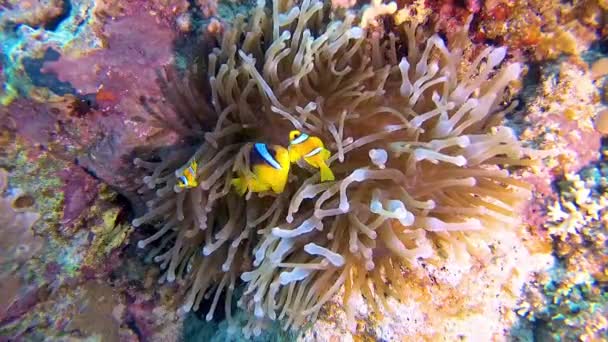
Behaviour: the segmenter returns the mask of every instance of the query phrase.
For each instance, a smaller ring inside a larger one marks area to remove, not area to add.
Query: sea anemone
[[[201,139],[200,147],[188,156],[176,152],[156,161],[136,159],[134,164],[148,171],[140,191],[148,198],[146,214],[132,221],[135,226],[150,224],[156,228],[155,234],[139,242],[139,247],[153,246],[154,259],[165,271],[160,281],[180,281],[187,290],[182,311],[197,310],[204,297],[212,300],[206,319],[211,319],[224,291],[226,318],[232,325],[231,304],[234,289],[241,280],[245,289],[237,304],[252,313],[244,332],[259,334],[265,321],[280,319],[285,329],[296,329],[316,318],[322,306],[344,288],[342,300],[350,322],[354,323],[353,300],[363,294],[374,307],[385,304],[387,295],[401,300],[407,296],[401,284],[406,270],[421,272],[421,261],[457,260],[466,264],[471,257],[483,258],[491,253],[485,242],[494,230],[514,228],[518,223],[516,207],[530,195],[526,184],[513,178],[504,167],[531,164],[512,130],[498,124],[510,107],[503,103],[508,85],[520,76],[521,64],[505,62],[506,48],[485,47],[464,64],[468,24],[447,43],[437,34],[428,34],[423,27],[410,22],[390,29],[361,22],[353,12],[333,13],[323,2],[315,0],[291,1],[275,0],[269,9],[261,0],[247,20],[238,16],[206,59],[208,99],[184,91],[182,104],[209,101],[206,113],[182,107],[191,121],[181,123]],[[334,155],[328,160],[337,180],[322,183],[316,170],[293,167],[286,189],[281,194],[249,194],[243,198],[231,190],[231,180],[237,172],[248,172],[250,146],[257,141],[285,145],[291,129],[298,129],[321,138]],[[198,163],[197,188],[183,189],[176,185],[177,178],[194,159]],[[215,122],[210,130],[201,129],[205,117]]]

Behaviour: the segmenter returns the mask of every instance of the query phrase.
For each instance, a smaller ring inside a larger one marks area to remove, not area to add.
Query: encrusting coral
[[[193,154],[181,149],[155,161],[138,158],[134,163],[148,172],[139,191],[148,197],[148,213],[132,221],[135,226],[154,225],[156,232],[138,244],[142,248],[152,244],[154,259],[165,270],[161,281],[179,281],[188,289],[182,311],[197,310],[204,297],[212,300],[206,319],[211,319],[224,291],[226,318],[231,323],[231,299],[239,278],[246,289],[237,304],[253,313],[244,333],[260,334],[265,321],[280,319],[286,329],[297,328],[316,318],[322,305],[340,292],[349,319],[354,329],[353,300],[363,295],[373,306],[384,305],[387,296],[404,298],[408,295],[400,285],[406,271],[422,272],[421,261],[441,264],[443,259],[468,263],[471,257],[486,258],[492,253],[484,241],[497,229],[513,229],[518,223],[518,205],[529,197],[528,185],[513,178],[503,166],[530,166],[529,151],[521,146],[512,130],[498,124],[510,107],[503,105],[505,90],[521,74],[521,64],[505,62],[506,48],[486,47],[464,66],[468,24],[447,43],[410,22],[386,31],[382,26],[358,26],[359,18],[351,12],[333,13],[321,1],[305,0],[298,4],[289,1],[275,0],[269,8],[261,1],[246,22],[241,16],[224,33],[220,45],[209,54],[206,65],[210,104],[205,113],[187,107],[190,102],[201,106],[200,94],[174,89],[186,119],[175,127],[200,138],[202,143]],[[289,132],[295,129],[320,137],[333,155],[328,161],[336,180],[322,183],[314,169],[293,168],[286,189],[280,194],[247,194],[244,198],[231,189],[233,174],[250,172],[248,156],[254,142],[286,145]],[[194,160],[198,165],[196,176],[198,187],[184,189],[177,185],[178,179]],[[202,129],[211,119],[214,128]]]
[[[3,295],[0,299],[0,321],[6,317],[8,308],[19,294],[19,290],[25,287],[22,274],[23,266],[44,246],[44,241],[35,235],[31,229],[35,222],[39,219],[40,215],[32,210],[32,198],[26,194],[14,189],[8,197],[4,195],[8,187],[8,172],[0,167],[0,285],[0,289]]]

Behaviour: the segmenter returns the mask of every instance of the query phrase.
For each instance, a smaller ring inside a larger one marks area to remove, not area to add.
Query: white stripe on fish
[[[306,141],[309,137],[309,135],[305,133],[301,133],[297,138],[290,142],[291,145],[294,145],[302,143]]]
[[[262,143],[256,143],[254,146],[257,153],[271,166],[276,169],[281,169],[281,165],[275,160],[269,152],[267,148],[267,145]]]
[[[320,153],[323,149],[323,147],[318,147],[313,150],[305,155],[304,154],[304,158],[308,158],[316,155]]]

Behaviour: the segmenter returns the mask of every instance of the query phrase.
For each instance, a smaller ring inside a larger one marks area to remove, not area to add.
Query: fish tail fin
[[[320,170],[321,180],[322,182],[329,181],[334,181],[335,179],[335,177],[331,169],[324,163],[322,163],[319,168]]]
[[[246,193],[247,189],[247,183],[241,178],[233,178],[231,182],[232,185],[235,189],[237,193],[241,196],[242,196]]]

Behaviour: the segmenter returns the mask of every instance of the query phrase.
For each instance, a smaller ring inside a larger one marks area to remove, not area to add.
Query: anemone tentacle
[[[495,229],[511,229],[518,224],[516,207],[530,196],[526,184],[513,180],[502,166],[527,164],[527,153],[510,129],[496,124],[506,108],[501,106],[507,86],[520,77],[521,65],[507,62],[505,48],[489,47],[482,51],[466,70],[462,70],[463,51],[468,43],[465,27],[450,47],[437,35],[429,35],[416,25],[406,23],[390,32],[365,24],[358,27],[359,17],[349,12],[330,22],[328,7],[318,0],[304,0],[298,4],[288,0],[275,0],[271,9],[260,2],[248,21],[241,17],[223,34],[221,45],[207,56],[207,70],[210,92],[208,108],[215,119],[214,130],[200,133],[202,145],[183,166],[168,162],[152,163],[137,160],[135,164],[149,171],[143,190],[152,192],[148,213],[133,223],[138,226],[145,223],[157,225],[159,232],[139,244],[143,247],[160,240],[163,247],[155,259],[166,272],[162,280],[184,279],[189,291],[182,310],[196,310],[204,296],[213,296],[213,305],[206,319],[211,319],[221,291],[232,291],[240,278],[246,288],[238,303],[253,314],[245,332],[258,334],[266,319],[281,319],[285,328],[299,328],[306,321],[316,318],[322,306],[344,287],[343,302],[351,322],[353,318],[352,299],[362,294],[382,304],[386,295],[405,297],[399,281],[403,269],[420,269],[422,260],[458,259],[466,262],[470,256],[482,257],[488,253],[485,242]],[[290,131],[296,129],[321,138],[334,155],[328,160],[337,180],[325,184],[307,170],[294,171],[284,192],[278,195],[240,197],[230,188],[234,172],[249,173],[249,151],[255,139],[284,144]],[[182,189],[176,186],[175,170],[182,170],[192,160],[198,161],[197,188]]]

